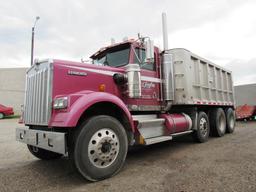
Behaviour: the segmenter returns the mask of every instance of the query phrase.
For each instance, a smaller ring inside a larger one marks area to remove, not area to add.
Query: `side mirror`
[[[146,41],[145,42],[146,55],[145,62],[149,63],[153,63],[154,61],[154,44],[152,40],[149,39]]]

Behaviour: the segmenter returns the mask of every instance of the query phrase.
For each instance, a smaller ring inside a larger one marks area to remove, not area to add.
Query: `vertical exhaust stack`
[[[167,50],[168,50],[168,35],[167,24],[166,13],[162,13],[162,23],[163,37],[163,41],[164,51]]]
[[[166,105],[165,110],[167,111],[170,109],[172,102],[174,99],[174,82],[173,67],[172,54],[169,53],[168,48],[168,39],[167,22],[166,13],[163,13],[162,16],[162,21],[163,39],[163,43],[164,49],[162,57],[163,57],[162,70],[162,74],[163,82],[162,87],[163,85],[163,92],[164,100],[166,103]]]

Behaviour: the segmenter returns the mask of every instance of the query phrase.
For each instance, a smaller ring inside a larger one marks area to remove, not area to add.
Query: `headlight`
[[[56,98],[54,101],[53,108],[56,109],[63,109],[67,108],[68,104],[68,97],[62,97],[60,98]]]

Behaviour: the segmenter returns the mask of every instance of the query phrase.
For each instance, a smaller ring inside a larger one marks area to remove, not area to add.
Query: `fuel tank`
[[[192,121],[190,117],[186,114],[182,113],[177,113],[173,114],[161,114],[160,117],[165,119],[165,123],[166,131],[170,134],[182,132],[190,130],[192,127]]]

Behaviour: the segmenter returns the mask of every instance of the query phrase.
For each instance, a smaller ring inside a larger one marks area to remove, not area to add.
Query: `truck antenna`
[[[111,38],[111,45],[115,44],[115,39],[113,38]]]

